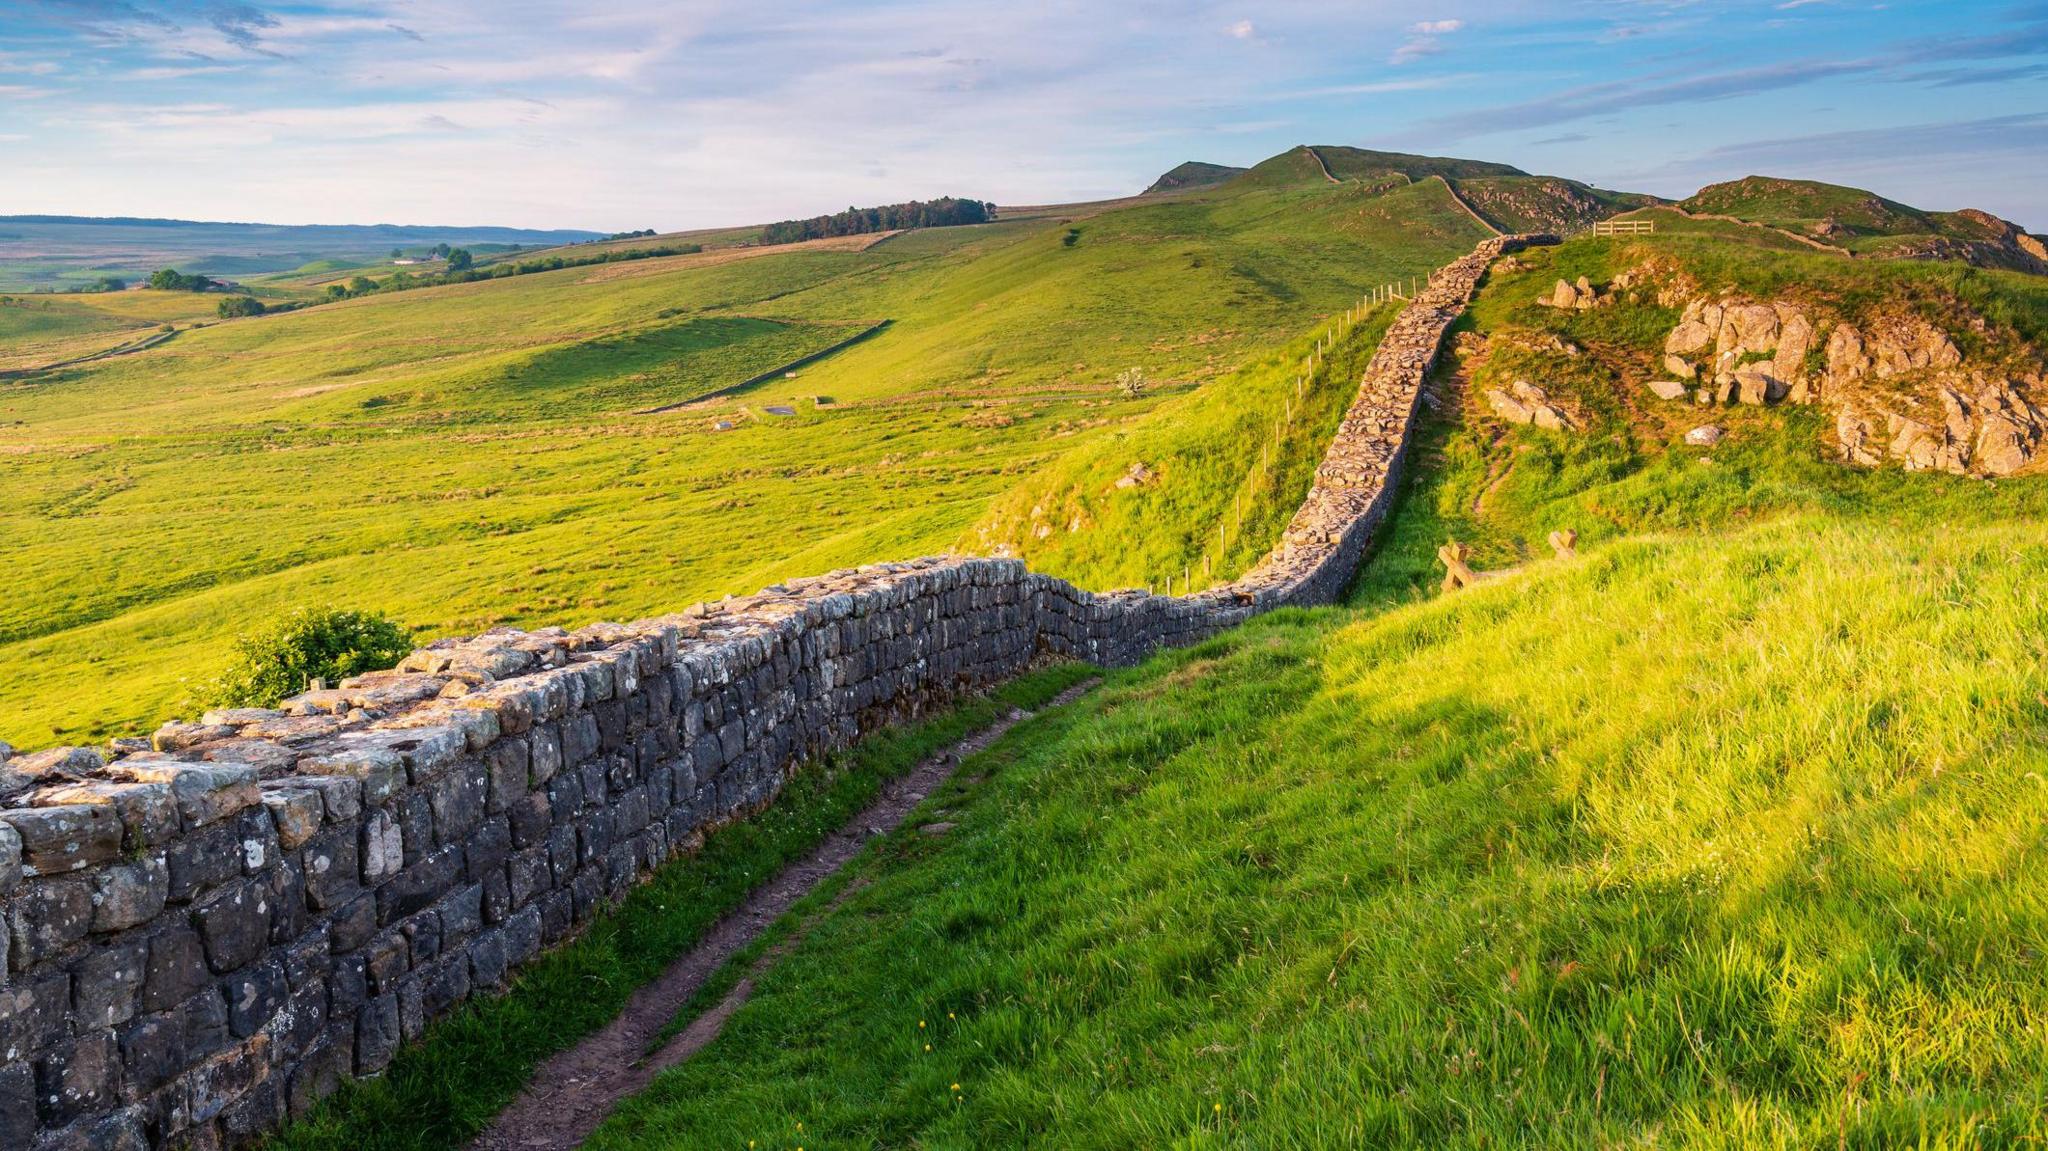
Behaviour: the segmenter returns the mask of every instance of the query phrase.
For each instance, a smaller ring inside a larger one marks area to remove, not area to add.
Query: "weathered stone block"
[[[269,893],[264,885],[246,880],[222,890],[193,911],[193,919],[200,932],[210,968],[217,973],[229,972],[253,963],[262,955],[270,935],[271,910]]]
[[[20,980],[0,991],[0,1062],[26,1059],[35,1051],[45,1048],[67,1033],[71,1007],[71,977],[68,972],[52,971]]]
[[[311,788],[285,785],[273,782],[265,784],[261,789],[262,801],[272,817],[280,847],[287,852],[298,848],[320,830],[325,817],[325,803],[320,792]]]
[[[400,1042],[400,1022],[396,995],[384,995],[365,1004],[356,1016],[355,1063],[357,1075],[374,1074],[388,1065]]]
[[[282,965],[273,959],[246,967],[222,980],[221,989],[227,1004],[227,1018],[230,1032],[239,1039],[253,1035],[273,1018],[286,1002],[289,991]]]
[[[143,1122],[143,1114],[140,1108],[131,1107],[106,1114],[86,1117],[61,1130],[45,1132],[34,1145],[34,1151],[148,1151],[149,1146]]]
[[[366,945],[377,930],[376,901],[373,893],[363,892],[333,912],[328,921],[334,949],[338,952],[351,951]]]
[[[484,816],[489,783],[486,768],[478,761],[464,761],[433,781],[426,789],[433,816],[435,841],[444,845],[460,842],[471,833]]]
[[[147,964],[140,1000],[141,1011],[153,1013],[168,1010],[188,999],[210,983],[204,948],[198,932],[190,927],[173,925],[162,929],[149,938]]]
[[[111,1106],[119,1089],[120,1063],[111,1033],[103,1030],[54,1046],[35,1062],[38,1112],[45,1127],[63,1127],[75,1120]]]
[[[0,1148],[27,1148],[36,1134],[38,1116],[34,1073],[29,1065],[22,1062],[0,1063]]]
[[[0,822],[0,899],[3,899],[19,885],[23,875],[22,840],[11,824]]]
[[[448,846],[407,868],[377,890],[379,922],[389,924],[430,906],[457,883],[462,873],[462,850],[460,846]]]
[[[307,902],[315,910],[327,910],[338,906],[353,896],[360,889],[359,840],[363,833],[355,826],[344,824],[329,827],[308,839],[299,855]]]
[[[362,824],[361,863],[362,882],[373,887],[384,882],[400,872],[404,865],[404,836],[399,824],[389,809],[371,812]]]
[[[116,859],[121,851],[123,826],[116,810],[105,804],[75,804],[62,806],[0,810],[0,823],[10,824],[20,841],[20,858],[27,874],[56,875]]]
[[[132,1101],[136,1101],[172,1080],[185,1065],[184,1033],[180,1021],[171,1015],[143,1017],[120,1033],[119,1043],[127,1096]]]
[[[300,759],[301,776],[332,776],[356,780],[360,789],[360,804],[373,808],[385,802],[406,782],[406,769],[401,754],[386,744],[392,741],[367,733],[347,733],[317,752]]]
[[[166,842],[179,831],[179,818],[169,785],[158,783],[129,783],[101,780],[93,780],[45,788],[35,798],[41,806],[83,805],[107,805],[113,809],[122,826],[126,850],[135,851]]]
[[[440,951],[454,951],[483,928],[482,886],[473,884],[453,891],[437,905],[440,933]]]
[[[227,1025],[227,1013],[225,999],[218,985],[209,983],[205,988],[178,1006],[170,1015],[179,1024],[188,1068],[227,1049],[233,1040]]]
[[[144,940],[97,949],[77,966],[74,977],[76,1025],[82,1029],[110,1028],[125,1023],[134,1016],[140,991],[143,985],[148,947]]]
[[[242,828],[231,823],[207,828],[197,833],[180,836],[167,845],[164,853],[170,876],[170,901],[179,903],[187,902],[243,873]]]
[[[323,801],[325,823],[340,823],[356,819],[363,809],[363,782],[355,777],[332,775],[298,775],[292,782],[312,789],[318,793]]]
[[[168,784],[185,828],[189,830],[218,822],[260,802],[256,769],[240,764],[194,764],[175,761],[126,760],[112,769],[125,778],[139,782]]]
[[[81,878],[40,879],[25,885],[16,897],[9,917],[12,936],[12,963],[18,969],[25,969],[56,955],[85,937],[91,926],[93,911],[90,884]]]
[[[525,739],[502,739],[488,749],[483,757],[488,780],[487,811],[500,814],[529,795],[530,749]]]
[[[288,1113],[294,1118],[303,1118],[316,1105],[335,1091],[352,1074],[355,1024],[352,1019],[339,1023],[330,1023],[289,1075],[286,1092]]]
[[[91,930],[95,932],[114,932],[144,924],[159,915],[165,907],[170,887],[168,867],[162,856],[142,858],[132,863],[110,866],[92,874],[94,914]]]

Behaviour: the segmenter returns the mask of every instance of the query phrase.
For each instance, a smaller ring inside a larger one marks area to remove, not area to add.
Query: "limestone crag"
[[[2028,398],[2044,385],[2039,375],[1965,369],[1963,353],[1949,335],[1921,316],[1880,314],[1859,324],[1810,314],[1807,308],[1793,303],[1695,297],[1685,302],[1679,321],[1665,341],[1663,369],[1679,381],[1698,382],[1692,397],[1701,404],[1821,403],[1833,410],[1837,448],[1843,460],[1867,467],[1895,461],[1907,469],[2000,476],[2032,466],[2048,428],[2048,418]],[[1664,398],[1682,398],[1684,383],[1658,382],[1648,385]]]
[[[1330,602],[1341,592],[1391,498],[1410,420],[1439,344],[1494,256],[1542,238],[1503,237],[1442,269],[1386,332],[1304,503],[1267,559],[1236,583],[1180,598],[1133,590],[1094,594],[1004,559],[941,557],[840,571],[634,624],[495,631],[418,649],[397,667],[296,696],[274,709],[222,709],[98,751],[65,747],[23,756],[0,744],[0,1147],[43,1151],[244,1146],[353,1076],[376,1073],[430,1021],[575,931],[651,869],[773,798],[797,764],[1051,658],[1127,666],[1161,646],[1191,643],[1276,606]]]

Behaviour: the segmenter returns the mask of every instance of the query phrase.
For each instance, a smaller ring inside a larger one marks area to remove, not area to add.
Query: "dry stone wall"
[[[375,1074],[431,1020],[471,995],[488,992],[715,825],[768,803],[795,764],[1050,658],[1127,666],[1160,646],[1191,643],[1278,605],[1328,603],[1341,592],[1391,497],[1407,425],[1441,338],[1493,258],[1533,239],[1506,236],[1441,269],[1387,332],[1304,503],[1271,556],[1235,584],[1176,599],[1132,590],[1095,595],[1007,560],[945,557],[841,571],[637,624],[490,633],[419,649],[397,668],[298,696],[278,708],[219,711],[116,746],[116,757],[70,747],[0,761],[0,1149],[72,1151],[244,1145],[352,1076]]]

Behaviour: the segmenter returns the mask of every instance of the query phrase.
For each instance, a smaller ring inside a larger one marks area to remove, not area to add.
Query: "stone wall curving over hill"
[[[1160,646],[1193,642],[1276,606],[1329,602],[1341,592],[1391,499],[1409,421],[1442,337],[1495,257],[1548,237],[1500,237],[1440,270],[1386,333],[1303,504],[1268,558],[1235,584],[1176,599],[1135,590],[1094,594],[1004,560],[944,557],[842,571],[632,625],[494,632],[419,649],[397,668],[296,697],[277,709],[226,710],[158,730],[149,747],[110,761],[75,747],[0,761],[0,1146],[44,1151],[244,1144],[351,1077],[376,1073],[437,1014],[504,983],[513,970],[624,894],[645,872],[773,798],[795,764],[1051,657],[1128,665]]]

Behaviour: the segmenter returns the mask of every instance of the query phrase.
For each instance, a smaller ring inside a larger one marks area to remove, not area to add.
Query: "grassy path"
[[[1031,674],[918,724],[877,732],[852,751],[799,771],[772,806],[750,818],[712,830],[700,850],[663,866],[613,911],[600,915],[583,934],[522,971],[512,989],[500,997],[473,999],[429,1028],[420,1041],[405,1048],[380,1078],[354,1081],[265,1143],[266,1151],[453,1151],[481,1133],[523,1091],[543,1062],[617,1020],[635,992],[701,943],[771,876],[804,858],[876,800],[885,784],[1017,709],[1036,711],[1095,674],[1082,665],[1061,665]],[[930,839],[913,831],[883,838],[885,852]]]
[[[471,1151],[571,1151],[582,1144],[621,1099],[642,1089],[658,1074],[697,1053],[718,1036],[725,1020],[747,1000],[753,982],[794,939],[786,938],[751,964],[748,977],[737,980],[715,1006],[663,1041],[680,1014],[729,960],[752,944],[797,903],[842,870],[872,839],[894,832],[915,809],[950,780],[967,759],[985,750],[1030,716],[1074,701],[1097,681],[1087,680],[1067,688],[1034,710],[1015,708],[885,784],[876,798],[803,857],[785,867],[712,928],[697,945],[633,995],[617,1018],[596,1034],[549,1060],[534,1074],[525,1091],[470,1144]],[[919,830],[943,834],[951,825],[936,822]]]

